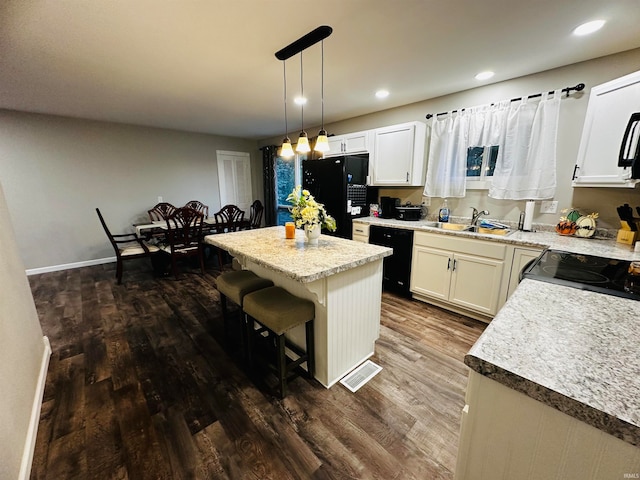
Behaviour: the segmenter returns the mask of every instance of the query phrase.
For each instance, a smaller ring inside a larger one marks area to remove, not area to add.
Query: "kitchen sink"
[[[463,224],[448,222],[437,222],[426,222],[425,226],[442,229],[442,230],[461,231],[474,232],[474,233],[490,235],[499,235],[504,236],[513,233],[514,230],[497,228],[494,229],[480,226],[474,226],[467,224]]]

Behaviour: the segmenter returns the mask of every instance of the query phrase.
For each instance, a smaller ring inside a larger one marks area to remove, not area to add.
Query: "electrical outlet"
[[[157,199],[158,203],[162,203],[163,202],[163,198],[162,196],[158,196]]]
[[[557,213],[558,203],[558,201],[542,201],[540,207],[540,213],[543,214],[553,214]]]
[[[431,205],[431,197],[423,196],[422,199],[422,203],[427,207]]]

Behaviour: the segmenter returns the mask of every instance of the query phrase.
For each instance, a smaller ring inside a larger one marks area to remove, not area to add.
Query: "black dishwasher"
[[[372,225],[370,228],[369,243],[388,247],[393,249],[393,255],[385,258],[383,262],[383,289],[390,291],[406,296],[410,296],[410,273],[412,256],[413,234],[413,230],[384,227]]]

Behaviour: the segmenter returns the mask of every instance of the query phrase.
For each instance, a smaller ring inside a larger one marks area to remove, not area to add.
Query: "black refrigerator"
[[[377,189],[366,186],[368,171],[368,154],[356,154],[304,161],[302,165],[303,173],[302,181],[304,189],[308,190],[318,202],[323,203],[328,214],[336,219],[337,228],[335,232],[322,231],[325,233],[348,239],[352,239],[352,219],[369,215],[369,203],[377,203]]]

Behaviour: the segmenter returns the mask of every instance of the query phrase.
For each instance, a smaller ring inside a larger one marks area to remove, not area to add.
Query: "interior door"
[[[218,176],[219,183],[220,205],[222,207],[229,204],[236,205],[245,212],[245,218],[248,218],[250,206],[253,200],[251,181],[250,154],[245,152],[219,151],[218,149],[217,154]]]

